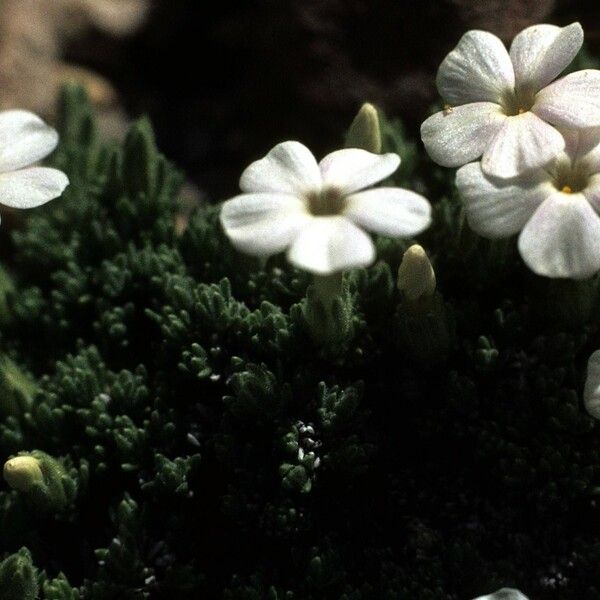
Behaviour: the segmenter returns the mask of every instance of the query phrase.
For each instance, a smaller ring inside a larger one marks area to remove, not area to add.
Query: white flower
[[[589,358],[587,368],[587,375],[584,388],[584,405],[589,414],[595,418],[600,420],[600,350],[596,350]]]
[[[58,142],[58,133],[31,112],[19,110],[0,111],[0,204],[15,208],[32,208],[43,204],[61,195],[69,182],[67,176],[62,172],[56,169],[31,165],[44,158],[54,150]]]
[[[518,247],[524,261],[537,274],[555,278],[584,279],[600,271],[600,127],[578,132],[562,131],[566,142],[565,150],[543,169],[536,169],[510,181],[495,179],[484,174],[480,163],[471,163],[458,170],[456,180],[458,189],[463,199],[468,223],[477,233],[488,238],[503,238],[519,233]]]
[[[473,600],[528,600],[528,598],[518,590],[513,588],[503,588],[493,593],[483,596],[478,597]]]
[[[221,221],[225,231],[235,247],[243,252],[257,256],[268,256],[287,250],[288,259],[297,266],[317,274],[328,274],[357,266],[369,265],[374,259],[375,253],[373,242],[363,229],[394,237],[409,237],[423,231],[430,223],[431,208],[427,200],[419,194],[399,188],[385,187],[361,191],[391,175],[399,166],[400,158],[394,153],[379,155],[359,149],[344,149],[329,154],[319,164],[306,146],[294,141],[288,141],[277,145],[263,158],[251,164],[241,175],[240,188],[244,193],[224,203],[221,214]]]
[[[502,178],[511,178],[531,169],[545,165],[565,148],[563,138],[553,125],[573,129],[579,129],[600,126],[600,70],[584,70],[572,73],[551,83],[572,61],[583,43],[583,31],[578,22],[563,28],[545,24],[528,27],[515,37],[508,53],[500,39],[490,33],[476,30],[467,32],[443,61],[438,71],[437,88],[449,107],[429,117],[422,125],[421,133],[426,149],[435,162],[448,167],[460,166],[482,157],[482,170],[489,175]]]

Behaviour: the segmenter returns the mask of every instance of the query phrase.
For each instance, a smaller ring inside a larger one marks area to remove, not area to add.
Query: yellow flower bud
[[[429,297],[434,294],[436,287],[436,278],[433,268],[425,251],[420,245],[414,244],[408,248],[404,255],[398,271],[397,287],[405,296],[408,300],[415,301],[422,297]]]
[[[44,480],[39,460],[32,456],[17,456],[7,461],[4,466],[4,478],[12,488],[22,492],[27,492],[37,483],[42,483]]]
[[[350,147],[363,149],[373,153],[381,153],[382,147],[382,143],[379,116],[376,108],[371,103],[364,103],[350,126],[346,141],[346,147]]]

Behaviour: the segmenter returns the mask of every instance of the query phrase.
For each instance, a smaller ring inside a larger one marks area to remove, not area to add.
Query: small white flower
[[[513,588],[503,588],[493,593],[483,596],[478,597],[473,600],[528,600],[528,598],[518,590]]]
[[[510,181],[495,179],[484,174],[480,163],[469,163],[458,170],[456,179],[457,187],[463,199],[468,223],[477,233],[488,238],[503,238],[519,233],[518,247],[524,261],[537,274],[550,277],[580,279],[587,278],[600,271],[600,127],[587,130],[563,132],[566,143],[565,150],[543,169],[536,169]]]
[[[448,167],[460,166],[482,157],[482,169],[488,175],[503,178],[511,178],[531,169],[545,165],[565,148],[563,138],[554,126],[576,129],[600,126],[600,70],[584,70],[572,73],[551,83],[571,62],[583,44],[583,31],[578,22],[563,28],[545,24],[528,27],[515,37],[508,53],[500,39],[488,32],[474,30],[466,33],[457,46],[443,61],[438,71],[437,86],[441,95],[449,104],[447,109],[433,115],[422,124],[421,133],[426,149],[435,162]]]
[[[399,166],[401,158],[392,153],[380,155],[359,149],[344,149],[329,154],[319,164],[306,146],[294,141],[287,141],[277,145],[263,158],[251,164],[241,175],[240,188],[244,193],[224,203],[221,214],[221,221],[225,231],[235,247],[243,252],[257,256],[268,256],[287,250],[288,259],[297,266],[317,274],[327,274],[373,263],[375,252],[373,242],[363,229],[394,237],[410,237],[424,230],[431,222],[431,206],[425,198],[411,191],[390,187],[361,191],[391,175]]]
[[[31,166],[51,153],[58,143],[58,133],[31,112],[19,110],[0,111],[0,204],[15,208],[32,208],[43,204],[61,195],[69,182],[67,176],[59,170],[45,167]]]
[[[587,374],[584,389],[584,405],[589,414],[595,418],[600,420],[600,350],[596,350],[589,358],[587,368]]]

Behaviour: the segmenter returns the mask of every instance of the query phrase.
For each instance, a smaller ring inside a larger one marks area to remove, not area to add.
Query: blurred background
[[[130,119],[147,113],[155,125],[159,146],[213,202],[235,194],[240,171],[279,141],[298,138],[319,156],[339,145],[344,131],[363,101],[372,101],[393,116],[400,116],[414,136],[436,97],[434,79],[438,64],[468,28],[487,29],[508,42],[520,29],[539,21],[563,25],[579,19],[585,30],[587,49],[600,55],[600,2],[594,0],[235,0],[216,2],[197,0],[0,0],[0,108],[27,108],[52,120],[61,82],[76,79],[87,87],[106,135],[121,137]]]

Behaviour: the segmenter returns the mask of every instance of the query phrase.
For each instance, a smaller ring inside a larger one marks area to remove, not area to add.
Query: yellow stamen
[[[527,110],[523,108],[519,108],[518,111],[519,114],[523,114],[523,113],[527,112]]]
[[[443,111],[444,115],[447,115],[453,112],[453,107],[449,104],[445,104],[443,108]]]
[[[561,192],[569,194],[572,193],[572,189],[570,186],[566,185],[562,188]]]

